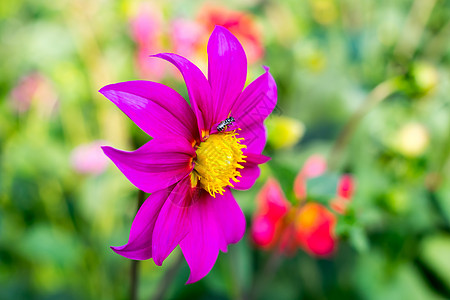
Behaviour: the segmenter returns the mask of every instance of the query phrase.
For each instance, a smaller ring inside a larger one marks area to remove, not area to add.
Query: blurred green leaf
[[[450,235],[446,234],[436,234],[425,238],[422,242],[420,246],[420,257],[424,262],[442,281],[450,290]]]
[[[328,205],[331,200],[337,195],[337,186],[340,176],[337,174],[331,174],[330,173],[312,178],[307,179],[307,196],[310,200],[319,202],[323,204]]]
[[[352,246],[359,252],[365,252],[368,250],[369,246],[369,242],[366,233],[363,228],[359,227],[354,227],[350,229],[349,240]]]

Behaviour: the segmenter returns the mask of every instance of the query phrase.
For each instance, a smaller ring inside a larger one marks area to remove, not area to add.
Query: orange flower
[[[329,256],[335,251],[338,241],[334,234],[336,223],[336,215],[321,204],[310,202],[305,203],[307,193],[306,184],[307,180],[324,174],[326,170],[326,163],[325,158],[319,155],[312,155],[305,163],[295,180],[294,189],[298,204],[293,206],[288,202],[277,180],[272,177],[267,181],[257,196],[258,207],[253,218],[251,236],[255,244],[263,248],[270,248],[276,245],[285,254],[293,253],[299,246],[312,255],[321,256]],[[329,203],[336,213],[345,213],[346,208],[353,195],[354,187],[354,179],[347,174],[341,177],[337,187],[336,197]]]
[[[247,55],[250,64],[262,58],[264,51],[262,46],[261,31],[257,24],[251,15],[243,12],[230,10],[222,6],[207,4],[201,8],[200,12],[197,18],[198,22],[203,25],[207,32],[211,32],[215,25],[221,25],[229,30],[240,40]]]
[[[235,35],[242,44],[250,64],[255,62],[262,58],[264,54],[261,35],[259,27],[251,15],[243,12],[230,10],[225,7],[207,4],[200,9],[195,21],[184,19],[177,19],[172,22],[171,27],[171,38],[174,52],[176,52],[191,59],[195,58],[201,61],[206,61],[205,51],[209,35],[216,25],[223,26]]]
[[[334,230],[336,223],[336,216],[322,205],[316,203],[308,202],[300,209],[295,221],[296,235],[296,239],[300,246],[306,251],[312,254],[320,256],[327,256],[333,253],[337,245],[337,241],[334,235]]]

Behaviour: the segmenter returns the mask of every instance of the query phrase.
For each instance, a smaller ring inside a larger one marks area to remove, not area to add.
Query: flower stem
[[[435,156],[437,158],[434,163],[431,171],[427,177],[426,183],[428,190],[432,192],[436,192],[443,183],[443,176],[444,178],[446,168],[450,165],[450,135],[448,135],[444,143],[440,148],[440,154],[437,150]],[[450,129],[450,122],[447,127],[447,133]]]
[[[269,258],[264,266],[262,271],[259,274],[255,280],[250,290],[248,299],[250,300],[255,299],[259,299],[258,298],[264,287],[270,279],[274,276],[276,271],[280,265],[282,260],[282,255],[281,251],[279,247],[275,247],[272,252]]]
[[[408,15],[405,21],[405,25],[399,37],[396,45],[394,49],[394,54],[402,56],[406,61],[412,58],[415,52],[420,44],[421,38],[425,31],[426,26],[429,20],[434,7],[437,1],[435,0],[415,0],[412,4]]]
[[[368,95],[366,99],[359,108],[350,118],[339,135],[331,150],[329,158],[329,166],[331,170],[336,169],[342,152],[347,145],[356,129],[363,118],[368,112],[394,92],[396,89],[396,84],[397,78],[392,78],[381,83],[374,88]]]
[[[135,260],[131,260],[130,275],[130,300],[136,300],[138,295],[138,291],[139,271],[139,262],[141,261]],[[143,191],[139,190],[137,199],[138,201],[137,208],[137,212],[145,200],[145,194]]]
[[[231,272],[232,276],[230,276],[231,286],[231,299],[239,300],[243,300],[244,299],[243,288],[243,284],[239,277],[234,274],[239,274],[240,270],[239,267],[242,265],[239,253],[239,249],[238,248],[234,248],[229,250],[228,256],[230,263]]]
[[[180,253],[169,269],[165,272],[164,276],[158,286],[158,288],[152,298],[154,300],[162,300],[166,294],[168,289],[170,286],[183,262],[183,255],[181,254]]]

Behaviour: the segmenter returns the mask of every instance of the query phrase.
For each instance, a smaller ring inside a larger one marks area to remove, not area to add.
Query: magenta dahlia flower
[[[246,55],[239,41],[225,28],[217,26],[210,37],[207,48],[209,65],[208,78],[192,63],[179,55],[168,53],[153,55],[171,62],[178,68],[185,80],[190,101],[190,105],[176,91],[164,85],[148,81],[131,81],[104,86],[100,92],[115,104],[134,122],[153,139],[135,151],[127,152],[108,147],[103,147],[104,152],[136,187],[151,194],[140,208],[132,224],[128,243],[119,247],[111,247],[115,252],[130,259],[143,260],[152,258],[157,265],[161,264],[178,244],[192,272],[187,283],[198,281],[210,272],[217,258],[219,250],[226,252],[228,244],[238,242],[244,234],[246,225],[244,216],[229,188],[241,190],[249,189],[254,183],[260,172],[258,165],[267,162],[269,158],[261,154],[266,142],[266,133],[263,121],[275,107],[277,99],[276,83],[268,70],[245,88],[247,69]]]

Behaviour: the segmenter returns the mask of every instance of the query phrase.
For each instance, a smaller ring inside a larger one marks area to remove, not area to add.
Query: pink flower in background
[[[194,57],[201,61],[206,59],[204,55],[209,33],[218,25],[225,27],[240,40],[247,55],[249,63],[253,63],[261,59],[264,54],[260,29],[251,15],[243,12],[231,10],[223,6],[207,4],[202,6],[195,20],[183,19],[178,19],[173,21],[171,27],[171,37],[174,51],[178,52],[187,57]]]
[[[336,222],[336,216],[323,205],[316,203],[308,202],[300,209],[295,221],[296,231],[296,239],[300,246],[306,251],[314,255],[321,256],[328,256],[333,253],[337,245],[337,240],[334,235],[334,230]]]
[[[163,39],[164,40],[163,30],[164,25],[161,10],[148,3],[144,4],[141,4],[137,13],[130,21],[131,34],[136,44],[137,48],[135,55],[135,64],[140,76],[154,80],[160,80],[164,75],[167,69],[163,62],[156,60],[150,60],[148,56],[152,53],[162,52],[164,49]]]
[[[17,84],[11,92],[11,105],[13,109],[19,113],[22,113],[29,110],[30,106],[34,103],[42,115],[48,117],[54,110],[57,106],[58,102],[58,96],[50,80],[39,72],[31,72],[20,79]]]
[[[254,243],[258,246],[265,249],[277,246],[279,250],[286,254],[293,254],[299,246],[310,254],[318,256],[328,256],[333,253],[338,242],[334,236],[334,227],[336,223],[336,217],[321,204],[310,202],[296,206],[292,206],[286,199],[282,190],[277,180],[270,178],[258,194],[258,207],[253,219],[251,230],[251,237]]]
[[[106,86],[99,91],[115,104],[143,130],[154,138],[136,151],[128,152],[108,147],[102,147],[105,153],[137,188],[151,194],[140,208],[132,224],[128,243],[119,247],[111,247],[115,252],[127,258],[141,260],[152,258],[157,265],[161,265],[168,255],[179,245],[191,271],[188,283],[194,282],[206,276],[213,266],[220,250],[226,253],[228,244],[238,242],[245,232],[245,218],[231,192],[230,187],[241,190],[249,189],[254,183],[260,172],[258,165],[270,159],[261,154],[266,142],[266,133],[263,121],[275,107],[277,98],[276,84],[268,70],[244,89],[247,71],[247,63],[245,53],[239,41],[225,28],[216,26],[208,42],[208,80],[194,64],[179,55],[168,53],[154,55],[170,62],[179,69],[185,80],[191,106],[174,90],[164,85],[148,81],[131,81]]]
[[[348,174],[344,174],[340,179],[337,189],[337,194],[336,198],[331,201],[330,205],[333,210],[341,214],[345,213],[348,206],[352,199],[355,187],[355,183],[353,177]]]
[[[258,206],[253,218],[251,236],[254,243],[258,246],[264,248],[271,248],[276,246],[286,254],[290,254],[300,247],[312,255],[321,256],[329,256],[334,252],[337,246],[337,238],[333,235],[336,223],[336,216],[323,205],[312,202],[305,202],[307,197],[307,180],[322,175],[326,172],[326,162],[324,157],[320,155],[314,155],[309,157],[295,179],[294,188],[297,204],[293,206],[287,201],[278,181],[272,177],[267,181],[257,196]],[[343,175],[340,179],[337,188],[336,198],[330,200],[331,207],[338,213],[345,213],[346,206],[350,203],[353,194],[354,186],[353,178],[349,175]]]
[[[260,27],[251,14],[238,11],[230,10],[226,7],[207,4],[202,6],[195,20],[180,18],[166,21],[161,13],[163,9],[156,3],[143,3],[138,6],[138,12],[130,19],[130,28],[136,47],[135,58],[136,66],[139,76],[153,80],[161,80],[165,75],[169,74],[178,78],[178,73],[172,72],[176,70],[156,60],[149,60],[148,55],[152,53],[163,52],[168,49],[185,57],[197,60],[197,66],[202,70],[207,70],[205,51],[210,33],[216,25],[222,26],[229,30],[241,41],[249,62],[253,63],[258,61],[263,57],[264,53]]]
[[[72,151],[70,159],[72,168],[78,173],[83,174],[92,174],[96,175],[102,173],[106,168],[109,162],[107,158],[104,155],[100,147],[106,143],[103,141],[95,141],[90,143],[78,146]]]
[[[251,235],[254,243],[264,248],[271,247],[276,239],[276,234],[282,225],[282,219],[291,207],[290,203],[287,200],[277,180],[273,178],[269,178],[260,191],[257,196],[257,209],[254,215],[251,231]]]
[[[197,22],[203,25],[206,31],[210,31],[216,24],[224,27],[231,31],[242,43],[250,62],[251,63],[255,62],[262,58],[264,54],[264,49],[262,45],[261,30],[252,15],[244,12],[231,10],[223,6],[207,4],[201,8],[197,18]]]
[[[257,196],[258,206],[253,219],[251,230],[251,237],[254,243],[258,246],[265,249],[277,246],[279,250],[286,254],[293,254],[299,246],[310,254],[318,256],[328,256],[333,253],[338,242],[334,236],[334,229],[336,222],[336,217],[324,206],[317,203],[310,202],[293,206],[287,201],[281,188],[276,179],[270,178],[265,184]]]
[[[321,256],[328,256],[332,254],[337,246],[337,240],[334,234],[334,230],[336,223],[336,216],[331,212],[325,206],[318,203],[308,202],[302,206],[296,216],[295,226],[296,238],[300,246],[308,252],[314,255]],[[308,179],[314,178],[323,175],[327,169],[326,159],[322,156],[316,154],[309,157],[295,179],[294,186],[294,191],[296,196],[300,201],[304,201],[307,197],[308,193],[306,188]],[[345,199],[345,207],[350,202],[353,192],[353,178],[346,174],[341,176],[336,189],[336,198],[330,200],[330,206],[338,213],[346,213],[343,204],[336,205],[336,199]],[[341,205],[342,209],[336,209],[334,208]]]
[[[183,55],[187,57],[195,57],[199,55],[205,55],[205,53],[203,45],[206,45],[205,37],[206,39],[211,30],[206,30],[202,25],[197,22],[191,20],[185,19],[177,19],[172,22],[171,27],[171,34],[173,46],[174,51]]]

